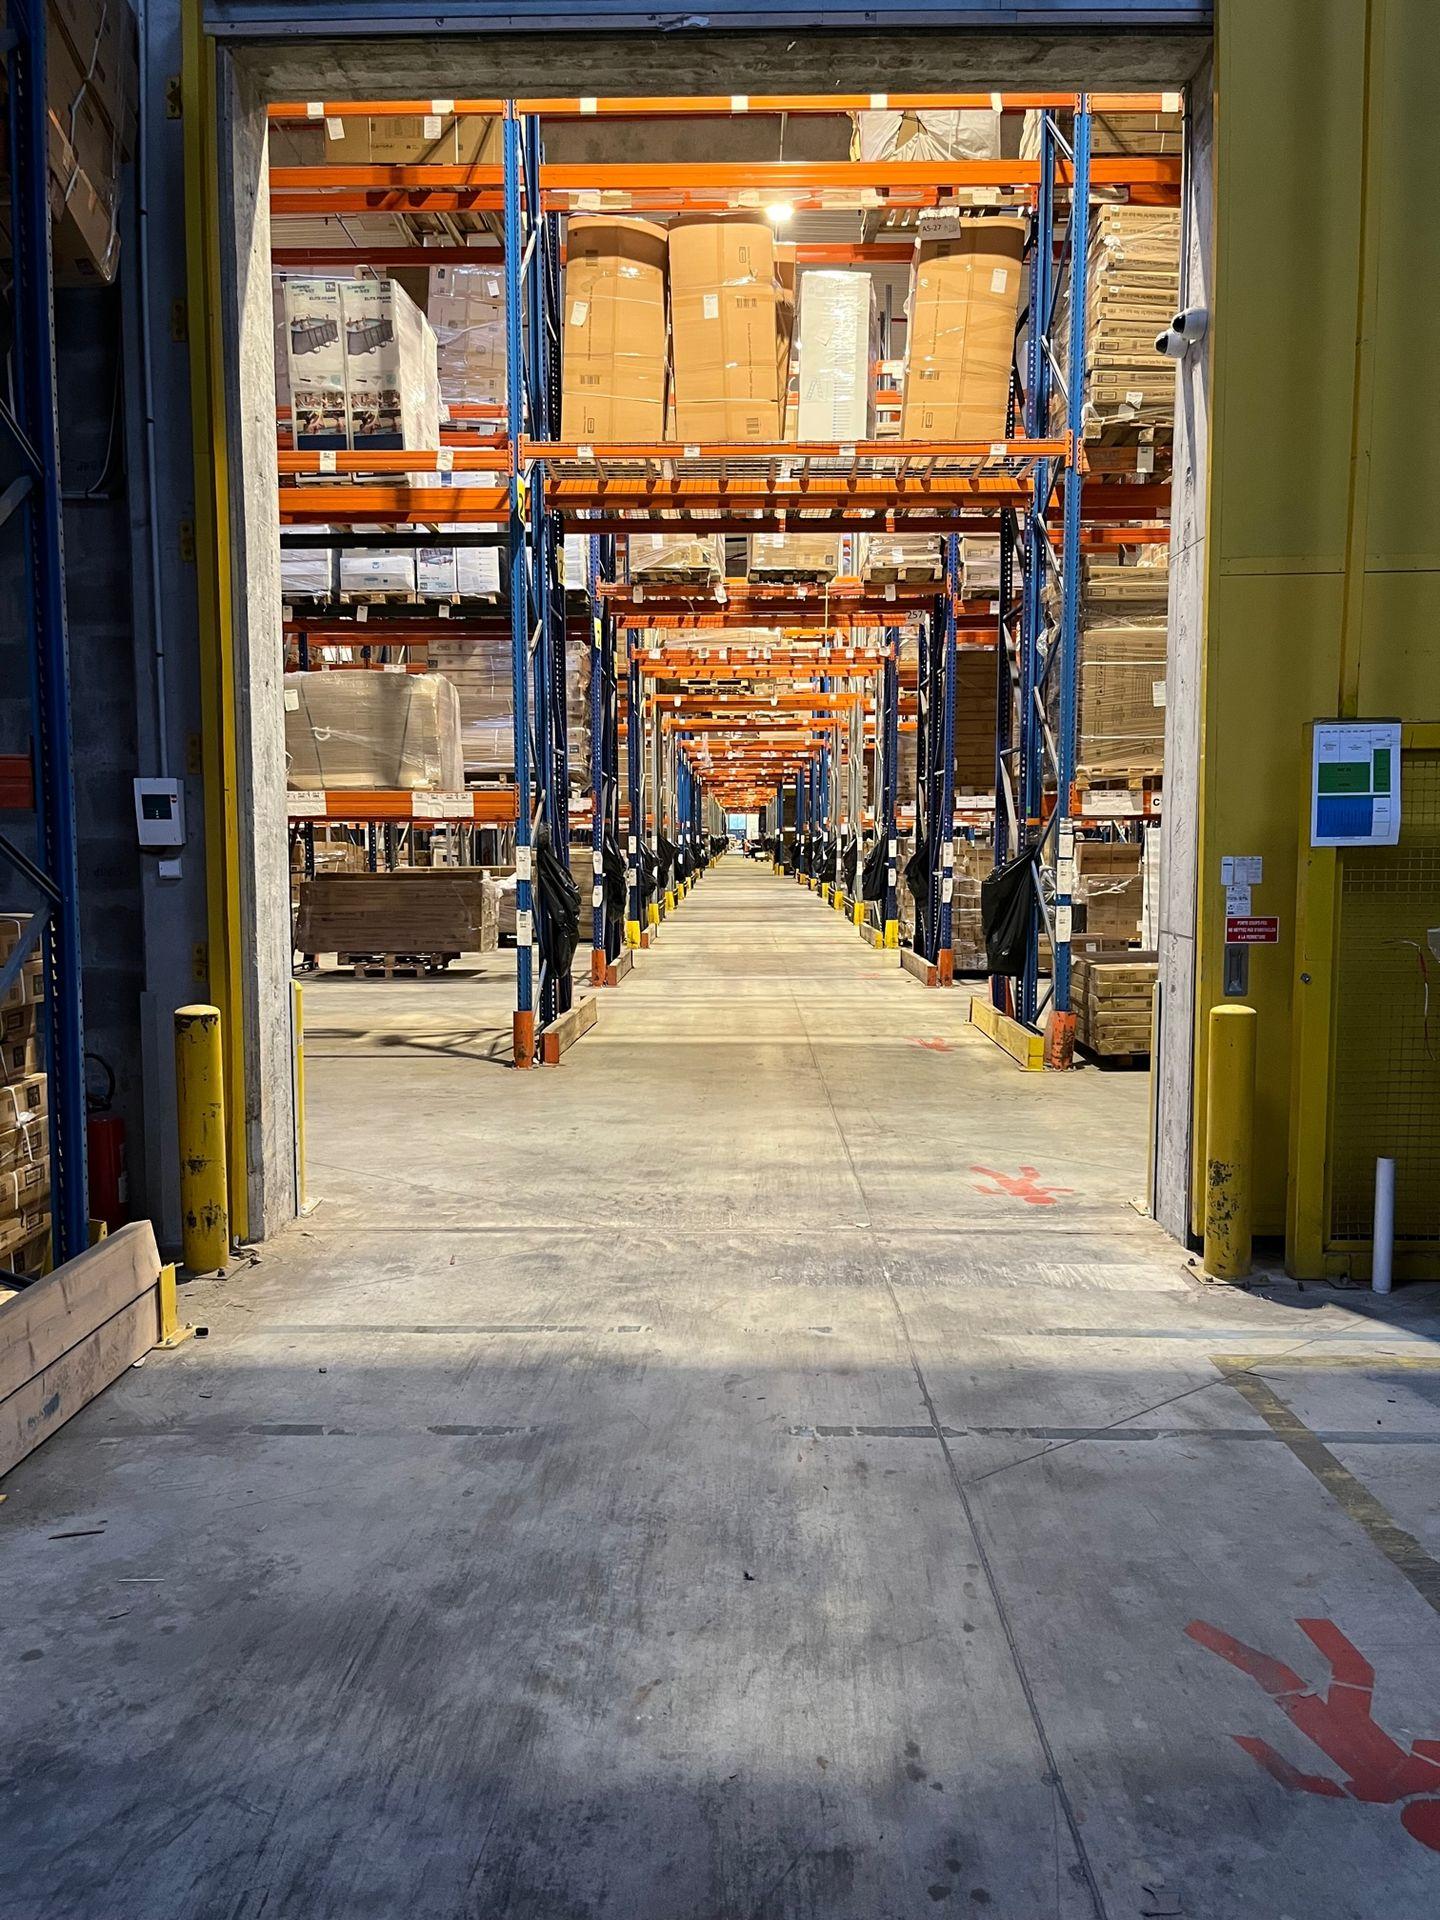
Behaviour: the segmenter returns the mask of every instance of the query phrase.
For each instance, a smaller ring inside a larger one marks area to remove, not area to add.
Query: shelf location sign
[[[1397,722],[1317,722],[1314,727],[1311,800],[1311,845],[1318,847],[1375,846],[1396,845],[1400,831],[1401,725]]]

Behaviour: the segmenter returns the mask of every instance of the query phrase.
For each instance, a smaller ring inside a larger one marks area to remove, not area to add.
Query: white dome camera
[[[1156,338],[1155,346],[1158,353],[1175,360],[1182,359],[1190,348],[1204,339],[1208,328],[1208,311],[1203,307],[1193,307],[1176,314],[1169,327]]]

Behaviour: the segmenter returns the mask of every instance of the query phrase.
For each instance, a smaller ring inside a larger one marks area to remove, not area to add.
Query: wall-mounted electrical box
[[[135,806],[138,839],[141,847],[151,849],[174,849],[185,845],[183,792],[181,783],[175,779],[136,778],[134,782]]]

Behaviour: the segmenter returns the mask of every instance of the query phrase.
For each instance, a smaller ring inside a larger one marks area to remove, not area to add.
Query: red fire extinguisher
[[[87,1123],[87,1155],[90,1213],[92,1218],[104,1221],[108,1230],[113,1231],[128,1221],[128,1182],[126,1166],[126,1132],[124,1120],[110,1109],[116,1087],[114,1073],[100,1055],[86,1054],[105,1073],[107,1084],[104,1094],[89,1093]]]

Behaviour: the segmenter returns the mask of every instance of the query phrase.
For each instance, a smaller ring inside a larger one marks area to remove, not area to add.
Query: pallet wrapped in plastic
[[[874,425],[874,381],[872,368],[880,353],[874,279],[868,272],[810,270],[799,282],[798,378],[799,382],[798,441],[851,442],[871,439]]]
[[[427,666],[454,686],[459,703],[461,749],[465,770],[493,777],[509,777],[514,770],[513,667],[511,643],[508,633],[470,633],[450,639],[431,639],[427,649]]]
[[[955,159],[970,160],[996,159],[1000,156],[1001,115],[998,111],[982,109],[942,110],[892,110],[879,107],[852,113],[851,159],[866,161],[938,162]]]
[[[940,535],[930,534],[864,533],[856,536],[856,570],[862,580],[874,583],[939,581],[943,576],[943,559]]]
[[[748,538],[748,573],[752,580],[803,581],[827,581],[834,578],[839,568],[840,541],[836,535],[793,533],[752,534]]]
[[[995,534],[965,535],[960,538],[961,596],[968,599],[995,598],[1000,590],[1000,537]]]
[[[630,534],[627,541],[629,574],[631,581],[700,580],[715,583],[724,578],[725,566],[724,536],[677,533]]]
[[[439,675],[356,671],[287,673],[284,677],[285,737],[288,785],[293,789],[459,791],[464,785],[459,699],[453,686]]]
[[[280,575],[282,596],[287,600],[310,599],[329,600],[335,594],[337,579],[337,552],[330,547],[294,548],[282,546],[280,554]],[[318,533],[333,531],[327,527],[318,527],[312,530]]]
[[[503,268],[496,263],[435,266],[430,271],[426,312],[435,336],[441,408],[468,405],[504,407],[506,400],[506,322]]]

